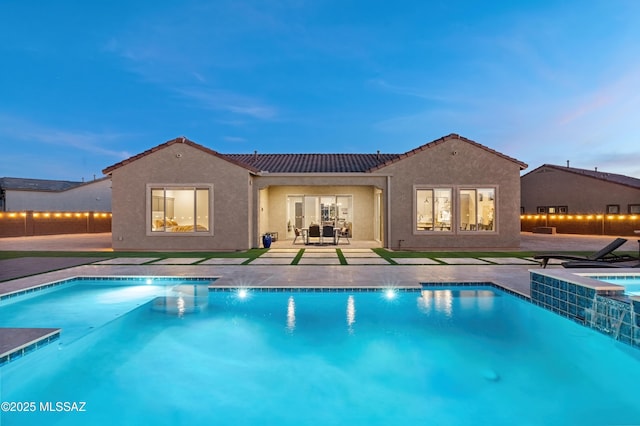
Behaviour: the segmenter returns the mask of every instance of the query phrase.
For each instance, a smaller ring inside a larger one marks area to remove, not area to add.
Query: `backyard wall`
[[[95,212],[86,212],[82,213],[76,212],[41,212],[27,211],[25,212],[6,212],[0,213],[0,237],[13,237],[46,235],[111,232],[111,223],[112,217],[111,213]]]
[[[521,231],[528,232],[535,232],[541,228],[555,228],[555,233],[570,234],[595,235],[636,236],[635,230],[640,230],[640,215],[609,215],[581,214],[571,215],[541,214],[534,215],[521,215]]]

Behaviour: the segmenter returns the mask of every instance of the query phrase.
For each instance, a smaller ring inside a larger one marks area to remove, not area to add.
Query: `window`
[[[540,214],[546,214],[544,213],[553,214],[567,214],[568,212],[568,206],[538,206],[537,209],[537,213]]]
[[[495,209],[495,188],[478,188],[476,189],[460,189],[459,194],[460,231],[494,231],[495,227],[494,219]]]
[[[628,207],[628,213],[631,214],[640,214],[640,204],[629,204]]]
[[[452,188],[434,188],[430,189],[416,189],[416,231],[452,231],[451,219],[452,197]]]
[[[211,186],[178,187],[149,185],[150,230],[153,234],[166,233],[203,233],[210,234],[211,225],[210,204],[212,190]]]
[[[606,208],[606,213],[609,214],[619,214],[620,212],[620,205],[607,205]]]

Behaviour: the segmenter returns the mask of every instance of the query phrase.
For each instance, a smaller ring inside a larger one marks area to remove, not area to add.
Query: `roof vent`
[[[377,152],[376,156],[377,160],[380,160],[380,150],[377,150]]]
[[[566,167],[569,168],[570,166],[570,161],[568,160],[565,162],[567,163]]]
[[[254,160],[257,160],[258,156],[258,154],[257,150],[254,150]]]

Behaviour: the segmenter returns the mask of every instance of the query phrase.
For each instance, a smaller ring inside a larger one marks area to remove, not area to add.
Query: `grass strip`
[[[291,263],[291,265],[297,265],[302,257],[305,251],[305,249],[300,249],[297,254],[294,258]]]

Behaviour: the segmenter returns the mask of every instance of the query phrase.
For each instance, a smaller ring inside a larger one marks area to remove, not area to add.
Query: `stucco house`
[[[640,179],[614,173],[563,166],[545,164],[522,176],[521,181],[521,213],[526,214],[640,214]]]
[[[107,177],[85,182],[37,179],[4,177],[0,179],[0,211],[13,212],[23,211],[78,212],[96,211],[111,212],[111,180]]]
[[[222,154],[182,137],[167,142],[104,169],[112,179],[113,245],[114,250],[242,250],[259,247],[262,234],[271,233],[280,240],[293,240],[296,230],[319,224],[349,229],[351,240],[377,241],[381,247],[411,249],[442,248],[499,248],[518,247],[520,235],[520,171],[526,168],[526,164],[459,135],[451,134],[401,154],[366,153],[362,154]]]

